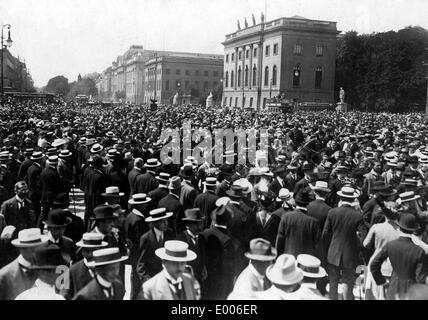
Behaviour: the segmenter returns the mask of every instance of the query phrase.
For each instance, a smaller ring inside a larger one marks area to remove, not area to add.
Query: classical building
[[[173,104],[173,98],[177,93],[177,104],[204,104],[208,95],[212,92],[219,105],[221,100],[221,91],[223,75],[223,55],[202,54],[196,53],[164,52],[159,52],[159,56],[146,62],[145,79],[145,93],[144,102],[148,103],[151,99],[155,98],[159,103],[166,104]]]
[[[9,50],[5,49],[4,50],[0,50],[0,54],[3,54],[3,72],[4,84],[1,84],[1,78],[0,81],[0,86],[3,85],[4,92],[34,92],[35,90],[33,81],[31,76],[28,70],[27,71],[26,63],[15,57],[11,54]]]
[[[242,29],[227,35],[224,43],[224,76],[223,105],[232,107],[261,109],[265,107],[267,99],[280,95],[285,95],[285,98],[298,102],[317,102],[334,103],[334,78],[335,72],[336,38],[339,33],[336,26],[336,22],[312,20],[297,16],[289,18],[282,18],[267,22],[262,22]]]

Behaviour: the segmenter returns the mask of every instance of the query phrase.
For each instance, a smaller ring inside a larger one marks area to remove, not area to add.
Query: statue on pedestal
[[[244,18],[244,24],[245,28],[248,28],[248,23],[246,18]]]
[[[261,23],[264,23],[264,19],[265,19],[263,12],[261,14]]]
[[[341,86],[339,95],[340,99],[340,102],[343,103],[344,103],[345,97],[345,92]]]
[[[174,95],[173,100],[173,105],[177,105],[178,103],[178,96],[179,96],[178,92]]]
[[[241,29],[239,20],[237,20],[237,24],[238,30],[242,30]]]
[[[213,95],[211,91],[210,93],[206,100],[206,107],[208,108],[213,106]]]
[[[252,18],[253,26],[257,25],[256,24],[256,22],[254,14],[252,14]]]

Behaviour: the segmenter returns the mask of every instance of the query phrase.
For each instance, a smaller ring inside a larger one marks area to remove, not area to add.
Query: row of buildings
[[[150,103],[150,99],[156,99],[159,103],[168,104],[173,103],[173,97],[178,93],[180,104],[198,103],[207,97],[212,91],[217,90],[222,86],[223,60],[223,55],[192,53],[166,51],[146,50],[142,46],[134,45],[122,55],[115,60],[110,67],[103,71],[97,82],[99,96],[103,99],[116,101],[120,100],[137,104]]]
[[[312,20],[297,16],[265,22],[262,15],[261,22],[257,24],[254,18],[252,27],[246,23],[242,30],[239,24],[236,32],[226,35],[224,43],[224,55],[147,50],[140,46],[134,45],[103,72],[97,83],[99,95],[104,99],[126,101],[137,104],[148,103],[154,98],[163,104],[172,104],[174,95],[178,94],[178,103],[183,104],[204,102],[210,92],[214,92],[214,104],[238,108],[264,109],[269,98],[280,96],[293,102],[334,103],[334,94],[336,43],[339,32],[335,22],[328,21]]]
[[[25,62],[20,60],[20,58],[14,57],[10,52],[10,51],[5,48],[2,51],[0,48],[0,52],[3,56],[3,77],[4,83],[1,83],[1,76],[0,79],[0,87],[2,87],[5,93],[10,92],[34,92],[35,90],[33,81]]]

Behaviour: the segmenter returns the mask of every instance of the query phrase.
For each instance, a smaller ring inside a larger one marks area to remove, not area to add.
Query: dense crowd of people
[[[0,108],[0,299],[47,299],[122,300],[125,295],[125,282],[130,281],[129,299],[160,300],[290,299],[295,300],[354,299],[358,285],[363,299],[428,299],[428,252],[428,123],[423,115],[415,113],[403,114],[323,111],[286,113],[252,112],[235,109],[174,106],[151,108],[131,105],[107,106],[59,102],[50,104],[31,100],[23,101],[8,99]],[[267,140],[267,146],[258,150],[255,160],[250,157],[238,162],[242,150],[236,142],[221,150],[223,163],[213,163],[215,148],[200,150],[194,147],[202,141],[197,133],[201,128],[213,134],[216,129],[242,130],[254,133],[258,148]],[[178,129],[183,136],[182,124],[189,120],[195,140],[189,143],[178,141],[181,157],[178,164],[172,154],[178,150],[161,151],[173,138],[162,135],[166,129]],[[83,190],[85,210],[81,218],[68,210],[75,188]],[[130,266],[130,279],[126,279],[126,265]],[[193,154],[182,156],[189,147]]]

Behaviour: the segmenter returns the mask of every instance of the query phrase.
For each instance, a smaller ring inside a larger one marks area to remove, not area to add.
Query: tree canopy
[[[59,94],[65,96],[67,95],[70,89],[70,86],[68,82],[68,79],[63,76],[57,76],[49,80],[45,90],[50,93]]]

